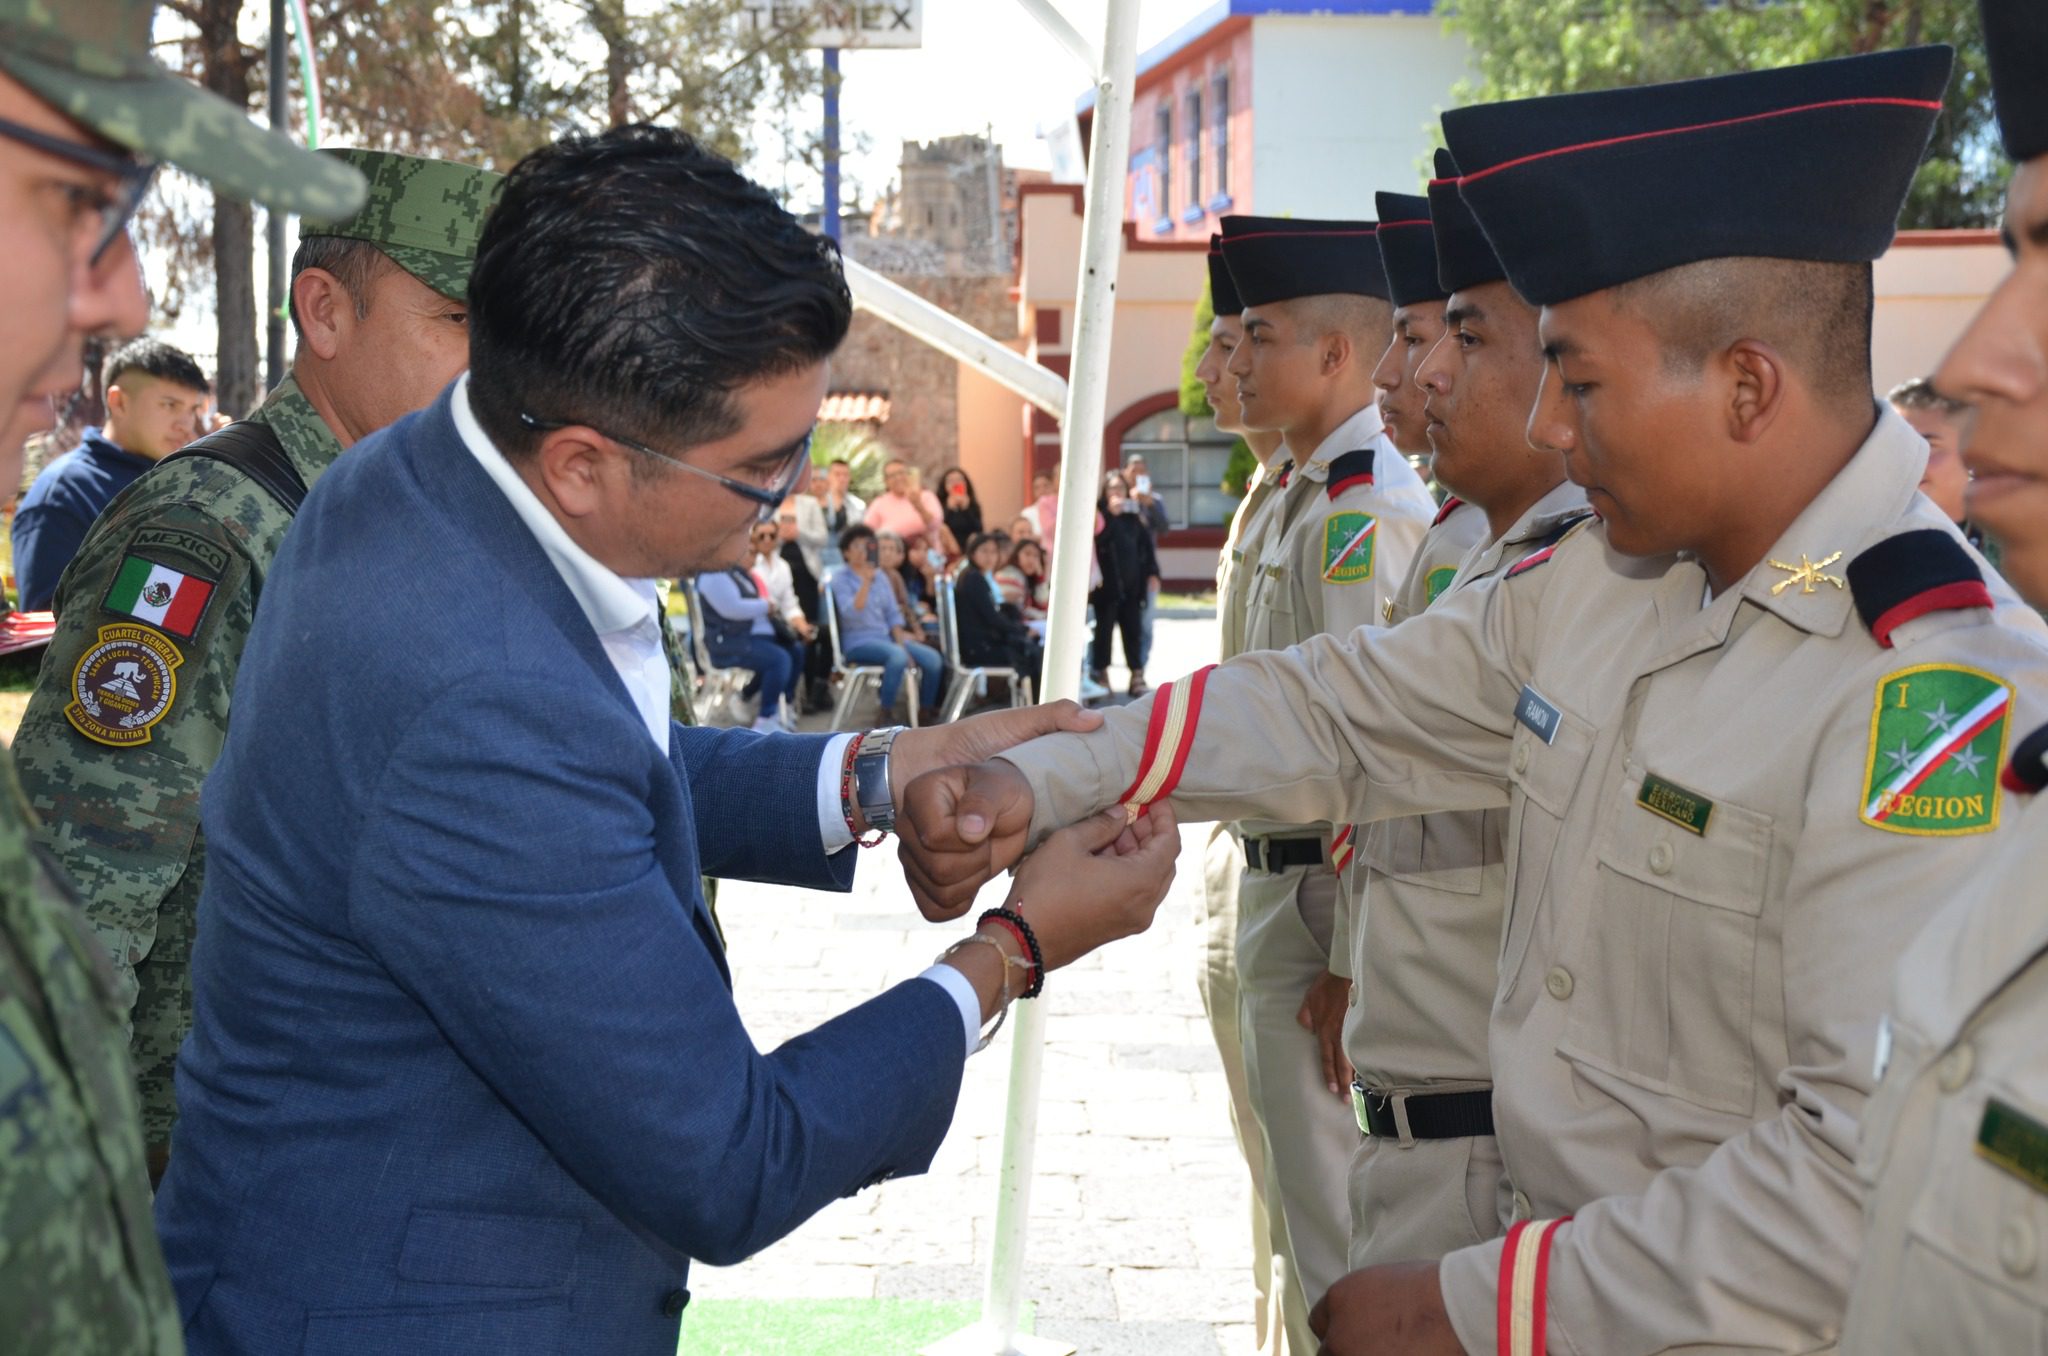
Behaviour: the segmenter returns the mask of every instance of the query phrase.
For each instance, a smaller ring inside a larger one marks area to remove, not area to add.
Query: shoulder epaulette
[[[1327,496],[1334,501],[1349,489],[1361,486],[1371,486],[1374,482],[1375,450],[1369,448],[1343,453],[1329,464],[1327,482]]]
[[[2034,794],[2048,786],[2048,725],[2044,725],[2020,741],[2000,779],[2006,789],[2022,794]]]
[[[1464,505],[1465,501],[1454,495],[1445,500],[1432,522],[1431,527],[1439,526],[1451,516],[1456,510]]]
[[[1512,578],[1535,568],[1546,562],[1570,535],[1597,518],[1597,514],[1589,510],[1561,521],[1539,540],[1538,549],[1508,569],[1503,577]]]
[[[1864,551],[1845,570],[1858,613],[1880,645],[1890,649],[1892,632],[1907,622],[1936,611],[1993,607],[1993,601],[1981,573],[1964,547],[1946,532],[1930,528],[1906,532],[1887,538]]]

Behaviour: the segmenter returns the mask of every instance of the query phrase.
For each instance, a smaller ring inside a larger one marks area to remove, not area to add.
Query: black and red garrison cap
[[[1389,299],[1387,280],[1376,241],[1377,222],[1304,219],[1231,215],[1222,218],[1221,248],[1243,307],[1267,305],[1309,296],[1352,294]]]
[[[1396,307],[1444,299],[1449,293],[1439,286],[1437,256],[1432,232],[1430,199],[1416,195],[1380,192],[1375,194],[1378,221],[1377,240],[1389,287],[1389,298]]]
[[[1457,186],[1520,295],[1535,306],[1557,303],[1686,264],[1713,258],[1758,257],[1829,262],[1869,262],[1885,252],[1940,107],[1954,55],[1947,46],[1925,46],[1735,75],[1465,107],[1442,114],[1443,131],[1460,173]]]
[[[1238,295],[1221,248],[1221,234],[1211,234],[1207,264],[1213,316],[1232,317],[1242,314],[1244,307]]]
[[[1993,89],[1996,114],[2007,153],[2016,163],[2048,154],[2048,5],[2041,0],[1979,0]]]

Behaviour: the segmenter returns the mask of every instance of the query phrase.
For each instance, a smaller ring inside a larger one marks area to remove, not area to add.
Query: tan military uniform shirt
[[[1377,406],[1368,404],[1333,430],[1290,480],[1268,525],[1246,604],[1246,649],[1283,649],[1322,633],[1345,635],[1359,627],[1381,624],[1387,602],[1405,576],[1438,507],[1419,476],[1389,440]],[[1332,847],[1331,864],[1341,863],[1348,853],[1332,825],[1250,819],[1238,825],[1241,837],[1321,837]],[[1347,910],[1335,911],[1329,955],[1335,974],[1349,970],[1351,951]]]
[[[2048,714],[2048,648],[2039,618],[1994,577],[1985,581],[1998,607],[1934,613],[1899,627],[1881,648],[1832,574],[1878,541],[1912,530],[1955,531],[1916,490],[1926,456],[1918,435],[1887,409],[1862,448],[1747,576],[1703,607],[1705,571],[1687,558],[1630,559],[1611,550],[1597,522],[1569,534],[1541,565],[1451,591],[1422,617],[1388,630],[1243,657],[1212,672],[1174,802],[1187,818],[1255,813],[1361,822],[1446,810],[1508,807],[1508,918],[1489,1040],[1497,1129],[1521,1215],[1577,1218],[1555,1232],[1548,1287],[1549,1339],[1555,1352],[1650,1352],[1691,1345],[1797,1351],[1831,1342],[1846,1301],[1862,1212],[1852,1161],[1893,964],[1946,890],[1985,864],[2005,814],[1990,746]],[[1145,703],[1113,712],[1098,732],[1041,739],[1010,753],[1037,793],[1036,831],[1081,819],[1131,786],[1150,710]],[[1458,1337],[1472,1352],[1494,1349],[1501,1243],[1454,1251],[1442,1262],[1441,1288]],[[1994,720],[1966,741],[1968,713]],[[1923,773],[1943,781],[1905,795]]]
[[[1491,1083],[1486,1047],[1505,905],[1507,812],[1502,808],[1404,817],[1361,827],[1360,864],[1350,872],[1354,985],[1344,1033],[1346,1053],[1364,1087],[1392,1096],[1483,1090]],[[1352,1162],[1352,1267],[1433,1257],[1499,1235],[1506,1194],[1497,1147],[1468,1138],[1409,1143],[1368,1138]],[[1391,610],[1398,623],[1457,588],[1497,576],[1533,553],[1587,512],[1583,491],[1567,482],[1551,490],[1495,541],[1483,510],[1461,502],[1432,527]]]
[[[1253,574],[1247,559],[1255,563],[1263,546],[1264,528],[1280,495],[1281,467],[1291,464],[1284,447],[1276,450],[1272,462],[1260,465],[1251,480],[1245,496],[1234,513],[1218,564],[1217,579],[1218,616],[1220,625],[1220,657],[1228,658],[1244,651],[1245,605]]]
[[[2048,1019],[2048,795],[2035,795],[1993,858],[1953,894],[1897,966],[1881,1056],[1887,1067],[1864,1120],[1859,1169],[1869,1186],[1861,1261],[1841,1339],[1844,1353],[2012,1353],[2041,1351],[2048,1328],[2048,1058],[2042,1042]]]

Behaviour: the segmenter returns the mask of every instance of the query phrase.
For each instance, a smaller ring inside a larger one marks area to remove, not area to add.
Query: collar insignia
[[[1843,552],[1838,550],[1819,561],[1814,561],[1803,552],[1798,566],[1775,559],[1768,560],[1769,567],[1788,572],[1790,577],[1775,583],[1770,591],[1774,598],[1797,584],[1803,594],[1817,593],[1817,584],[1826,583],[1840,590],[1846,586],[1846,579],[1826,572],[1826,568],[1842,558]]]

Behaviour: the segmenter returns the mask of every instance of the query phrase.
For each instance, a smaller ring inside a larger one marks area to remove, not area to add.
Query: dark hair
[[[1035,549],[1040,556],[1041,566],[1049,571],[1047,553],[1042,541],[1034,538],[1026,538],[1016,541],[1009,554],[1008,564],[1021,570],[1020,555],[1026,548]]]
[[[294,282],[305,271],[316,268],[333,275],[351,301],[358,321],[368,317],[370,286],[382,273],[398,266],[382,250],[369,242],[353,238],[315,235],[301,238],[291,263],[291,277]],[[295,289],[287,288],[287,310],[296,334],[303,338],[304,329],[296,310]]]
[[[978,510],[980,506],[974,484],[971,478],[962,466],[954,465],[943,469],[938,480],[938,488],[943,495],[948,477],[956,473],[960,475],[966,487],[968,504]]]
[[[102,367],[102,391],[116,385],[125,374],[136,372],[200,393],[211,393],[213,387],[195,360],[183,351],[155,339],[140,338],[117,347],[108,355]]]
[[[846,457],[834,457],[826,464],[829,466],[844,466],[851,470],[851,463]]]
[[[482,232],[471,283],[471,400],[481,426],[505,452],[520,456],[536,445],[520,414],[547,420],[603,420],[606,431],[679,451],[730,435],[742,422],[730,396],[739,386],[803,369],[828,357],[846,335],[852,306],[835,243],[808,232],[763,189],[682,132],[641,124],[594,135],[574,134],[529,155],[514,167]]]
[[[986,531],[971,534],[964,548],[964,555],[970,560],[983,544],[995,544],[1000,549],[1004,541],[997,533]]]
[[[1945,395],[1936,388],[1931,378],[1921,377],[1904,382],[1892,388],[1886,395],[1887,403],[1903,409],[1930,410],[1952,417],[1966,414],[1972,408],[1968,403]]]
[[[843,530],[838,539],[838,545],[842,555],[850,555],[852,545],[862,540],[876,540],[876,531],[863,523],[856,523]]]

